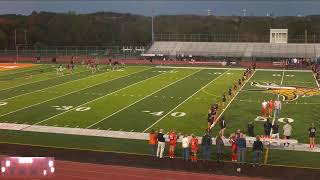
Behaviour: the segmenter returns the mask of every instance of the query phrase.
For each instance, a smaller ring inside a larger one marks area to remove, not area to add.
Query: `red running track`
[[[108,179],[117,180],[154,180],[206,180],[210,179],[221,180],[259,180],[256,178],[238,177],[230,176],[207,174],[193,173],[177,171],[162,170],[142,168],[126,167],[122,166],[106,165],[102,165],[85,163],[81,163],[62,161],[56,161],[56,171],[54,179],[65,180],[63,179],[74,180],[104,180]]]

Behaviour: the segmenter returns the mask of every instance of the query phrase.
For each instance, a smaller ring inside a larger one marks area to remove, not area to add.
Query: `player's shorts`
[[[223,97],[222,102],[226,102],[226,99],[224,98]]]
[[[309,134],[310,139],[311,138],[315,138],[315,134]]]
[[[286,136],[286,139],[290,139],[290,136]]]
[[[170,146],[176,146],[176,141],[172,142],[170,140]]]

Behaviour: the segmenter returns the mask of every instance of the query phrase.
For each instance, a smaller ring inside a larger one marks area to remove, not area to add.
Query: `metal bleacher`
[[[308,58],[320,57],[320,44],[281,44],[259,43],[240,43],[218,42],[189,42],[167,41],[155,41],[148,51],[149,54],[160,54],[172,56],[180,55],[205,56],[238,57],[282,57],[289,58],[293,57]]]

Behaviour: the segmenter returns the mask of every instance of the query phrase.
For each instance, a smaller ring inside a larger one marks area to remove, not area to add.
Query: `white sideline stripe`
[[[192,67],[184,66],[186,67],[182,66],[154,66],[157,68],[168,68],[185,69],[211,69],[220,70],[218,69],[227,70],[246,70],[246,68],[226,68],[220,67],[222,68],[206,67]],[[277,71],[281,72],[283,71],[290,72],[313,72],[310,70],[291,70],[275,69],[266,69],[260,68],[262,69],[256,69],[256,71]]]
[[[175,107],[172,109],[166,114],[159,119],[151,125],[144,130],[143,132],[145,132],[149,129],[155,125],[163,119],[169,114],[171,113],[179,107],[186,102],[191,98],[202,90],[204,89],[212,83],[221,77],[227,72],[230,70],[228,70],[224,72],[215,78],[205,85],[203,86],[198,90],[190,96]]]
[[[130,87],[143,82],[154,78],[159,76],[165,73],[161,73],[159,74],[143,80],[141,81],[139,81],[130,85],[117,90],[110,93],[104,95],[100,97],[87,102],[70,109],[71,110],[64,111],[60,113],[43,120],[32,125],[36,125],[49,120],[53,118],[61,115],[71,111],[78,108],[82,106],[98,100],[110,95],[114,94],[115,93]],[[146,70],[151,69],[153,68],[149,68]],[[141,72],[143,71],[138,71]]]
[[[73,74],[67,74],[65,75],[60,76],[56,76],[49,78],[48,78],[41,80],[28,83],[23,84],[16,86],[11,87],[3,89],[0,89],[0,91],[11,89],[12,89],[22,86],[31,84],[44,81],[53,79],[62,77],[63,76],[68,76]],[[55,73],[53,75],[57,74],[56,73],[56,71],[51,71],[53,72],[46,72],[47,74],[51,73]],[[79,72],[83,72],[85,71],[81,71]],[[38,75],[42,74],[40,73],[41,74],[36,74]],[[79,73],[78,71],[77,73]]]
[[[51,88],[61,85],[63,85],[67,83],[75,82],[79,80],[84,79],[91,77],[93,76],[89,76],[85,78],[76,79],[78,80],[68,81],[64,83],[59,84],[52,86],[51,86],[41,89],[27,93],[22,94],[15,96],[5,99],[1,99],[1,101],[3,101],[19,97],[21,96],[30,94],[41,91]],[[89,70],[85,70],[83,71],[78,72],[71,74],[68,75],[73,75],[79,73],[85,72]],[[2,91],[1,89],[0,91]]]
[[[128,108],[145,99],[166,88],[178,82],[183,80],[184,79],[185,79],[190,76],[200,71],[199,69],[198,71],[196,71],[187,76],[183,78],[173,82],[161,88],[146,96],[141,99],[140,99],[117,111],[106,117],[105,117],[98,121],[92,124],[85,128],[90,128],[103,121],[120,112]]]
[[[217,120],[219,120],[223,114],[234,100],[237,96],[239,93],[243,88],[249,81],[254,75],[256,72],[255,70],[252,75],[250,77],[241,87],[238,92],[236,92],[235,96],[234,96],[222,111],[217,118]],[[217,124],[213,123],[210,128],[211,129]]]
[[[63,127],[43,126],[35,125],[30,127],[26,124],[24,124],[0,123],[0,129],[7,130],[12,130],[30,132],[53,133],[58,134],[75,135],[86,136],[105,137],[123,139],[147,140],[149,140],[149,133],[133,132],[117,131],[105,130],[89,129],[77,128]],[[299,141],[292,139],[286,140],[282,139],[278,140],[274,139],[270,142],[280,142],[282,144],[288,142],[292,145],[294,144],[294,148],[284,148],[284,149],[276,147],[271,146],[272,149],[277,149],[293,151],[319,152],[320,152],[320,148],[318,144],[313,151],[309,149],[309,144],[302,144],[297,142]],[[252,147],[252,142],[256,139],[253,137],[246,137],[248,147]],[[230,146],[229,139],[223,139],[226,146]],[[179,136],[178,142],[181,142],[183,136]],[[168,135],[165,136],[166,141],[169,141]],[[197,137],[199,140],[200,145],[201,143],[201,137]],[[215,144],[215,138],[211,138],[213,139],[213,144]],[[264,142],[264,140],[261,141]]]
[[[52,100],[60,98],[64,96],[68,96],[67,95],[81,91],[85,89],[91,88],[91,87],[100,85],[101,84],[111,81],[121,78],[137,73],[141,72],[145,70],[151,69],[152,68],[147,68],[149,69],[146,69],[136,72],[123,76],[110,80],[104,81],[100,83],[89,86],[75,91],[70,92],[66,94],[64,94],[60,96],[55,97],[44,101],[42,101],[38,103],[28,106],[15,110],[5,114],[1,115],[0,116],[1,117],[5,116],[9,114],[14,113],[21,110],[31,107],[47,102]],[[112,72],[114,71],[110,71],[108,72]],[[106,73],[108,73],[107,71]]]

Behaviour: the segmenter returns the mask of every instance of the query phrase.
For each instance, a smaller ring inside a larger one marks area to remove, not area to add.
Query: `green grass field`
[[[57,75],[54,65],[40,65],[34,67],[0,72],[0,123],[10,123],[62,127],[95,129],[134,132],[147,132],[151,129],[158,129],[162,128],[168,132],[172,128],[178,132],[202,136],[207,125],[207,109],[216,101],[221,102],[222,94],[228,90],[242,75],[245,70],[237,69],[218,69],[176,68],[144,66],[129,66],[123,69],[113,71],[107,66],[101,66],[100,71],[94,74],[84,66],[77,66],[73,75],[66,72],[63,76]],[[248,122],[254,122],[256,134],[263,134],[263,122],[254,120],[261,115],[261,100],[277,99],[279,94],[273,94],[261,88],[257,91],[251,91],[258,88],[252,86],[250,82],[256,82],[261,84],[272,83],[285,86],[300,86],[312,88],[319,88],[311,72],[302,71],[258,70],[246,83],[232,101],[228,100],[226,111],[219,111],[219,115],[224,116],[227,122],[226,136],[240,128],[245,133]],[[125,152],[123,143],[133,145],[126,152],[148,154],[146,141],[134,141],[109,138],[89,137],[83,137],[72,135],[12,131],[2,130],[0,134],[6,135],[7,142],[75,148],[92,149]],[[320,115],[317,111],[320,107],[320,97],[319,90],[315,90],[314,96],[299,96],[297,100],[283,101],[283,108],[281,112],[281,118],[293,118],[293,133],[292,138],[304,143],[308,143],[307,131],[311,122],[315,122],[316,127],[320,129]],[[305,161],[303,152],[294,152],[275,150],[271,150],[268,162],[272,164],[293,165],[316,167],[313,159],[316,153],[307,153]],[[288,153],[301,159],[295,163],[289,160],[278,160],[282,153]],[[217,134],[219,127],[214,127],[213,136]],[[113,145],[107,147],[103,141],[106,141]],[[281,129],[284,124],[280,122]]]
[[[101,66],[100,71],[94,74],[83,66],[78,66],[74,73],[61,76],[56,75],[55,67],[50,65],[42,65],[21,70],[6,71],[0,73],[0,78],[6,81],[0,84],[0,122],[36,125],[85,128],[121,131],[147,132],[152,128],[156,129],[163,128],[168,131],[173,128],[178,132],[191,134],[202,135],[207,125],[207,110],[213,102],[220,102],[222,94],[242,76],[244,70],[228,69],[203,69],[181,68],[161,68],[142,66],[130,66],[120,70],[112,71],[106,66]],[[252,89],[251,82],[265,83],[270,82],[286,86],[295,86],[318,87],[311,72],[287,71],[269,71],[257,71],[241,90],[224,112],[220,111],[227,120],[227,136],[239,128],[246,132],[247,122],[254,122],[256,134],[263,134],[263,123],[254,119],[261,114],[261,100],[277,99],[277,95],[261,91],[249,91]],[[320,116],[317,111],[320,107],[320,95],[310,97],[301,97],[293,101],[284,101],[281,117],[293,118],[293,138],[307,144],[307,130],[311,122],[315,122],[318,128]],[[217,126],[213,131],[214,136],[218,131]],[[28,78],[31,72],[33,76]]]

